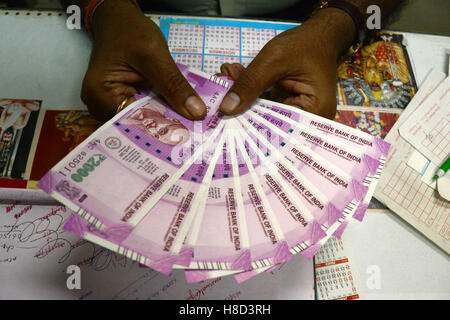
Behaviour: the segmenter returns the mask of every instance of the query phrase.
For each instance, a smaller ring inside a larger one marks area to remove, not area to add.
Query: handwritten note
[[[47,206],[7,204],[0,206],[0,284],[0,299],[185,299],[189,300],[220,299],[230,300],[237,299],[314,299],[314,282],[312,261],[300,257],[267,275],[258,276],[240,285],[231,277],[223,277],[199,283],[187,285],[183,270],[176,270],[168,277],[148,268],[145,268],[126,258],[80,238],[61,229],[70,215],[64,206]],[[81,289],[68,289],[67,280],[73,274],[67,274],[66,270],[71,264],[80,267]]]

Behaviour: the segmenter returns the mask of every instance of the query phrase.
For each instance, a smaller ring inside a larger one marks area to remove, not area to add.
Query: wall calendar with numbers
[[[168,42],[169,49],[175,61],[192,67],[210,74],[214,74],[220,72],[220,66],[224,63],[239,63],[246,67],[267,42],[282,32],[298,25],[294,23],[279,23],[255,21],[227,19],[216,20],[214,19],[196,19],[163,17],[160,21],[160,27]]]
[[[314,261],[317,299],[322,300],[349,300],[360,299],[360,296],[357,291],[356,282],[347,256],[345,252],[342,240],[334,237],[331,237],[316,255]]]

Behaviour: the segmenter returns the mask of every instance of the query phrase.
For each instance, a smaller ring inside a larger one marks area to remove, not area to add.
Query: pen
[[[434,179],[437,179],[443,176],[449,170],[450,166],[450,156],[441,166],[439,169],[436,173],[434,177]]]

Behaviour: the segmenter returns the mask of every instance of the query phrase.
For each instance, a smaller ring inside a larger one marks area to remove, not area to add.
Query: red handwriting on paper
[[[232,293],[225,298],[224,300],[233,300],[237,298],[241,295],[241,291],[237,291],[237,292]]]
[[[6,213],[10,213],[16,206],[16,204],[13,204],[6,206]]]
[[[188,291],[189,296],[185,299],[188,300],[200,300],[202,296],[205,296],[206,289],[207,290],[211,288],[223,279],[220,277],[213,280],[201,288],[196,290],[195,293],[190,289]]]
[[[18,219],[27,212],[31,210],[32,209],[32,205],[28,205],[18,212],[19,213],[14,214],[14,218],[17,219]]]
[[[71,249],[74,249],[85,244],[86,242],[87,244],[87,241],[83,239],[79,239],[78,241],[71,245]]]
[[[47,214],[39,219],[41,221],[47,220],[48,221],[50,217],[55,215],[59,212],[61,212],[65,213],[66,212],[66,208],[65,206],[61,206],[57,208],[52,208],[51,212]]]
[[[52,244],[48,244],[46,247],[44,247],[36,253],[35,257],[38,258],[40,258],[47,255],[55,249],[64,247],[65,243],[63,242],[56,242]]]
[[[96,256],[93,256],[86,258],[80,262],[76,264],[79,267],[81,267],[91,264],[92,262],[95,257]]]

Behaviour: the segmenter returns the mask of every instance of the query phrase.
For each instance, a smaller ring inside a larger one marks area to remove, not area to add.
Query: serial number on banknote
[[[102,154],[95,154],[93,155],[83,162],[86,156],[86,152],[83,151],[76,157],[65,166],[64,165],[63,170],[57,171],[65,177],[69,175],[74,182],[81,183],[83,179],[89,176],[90,172],[93,172],[106,158],[106,156]]]

